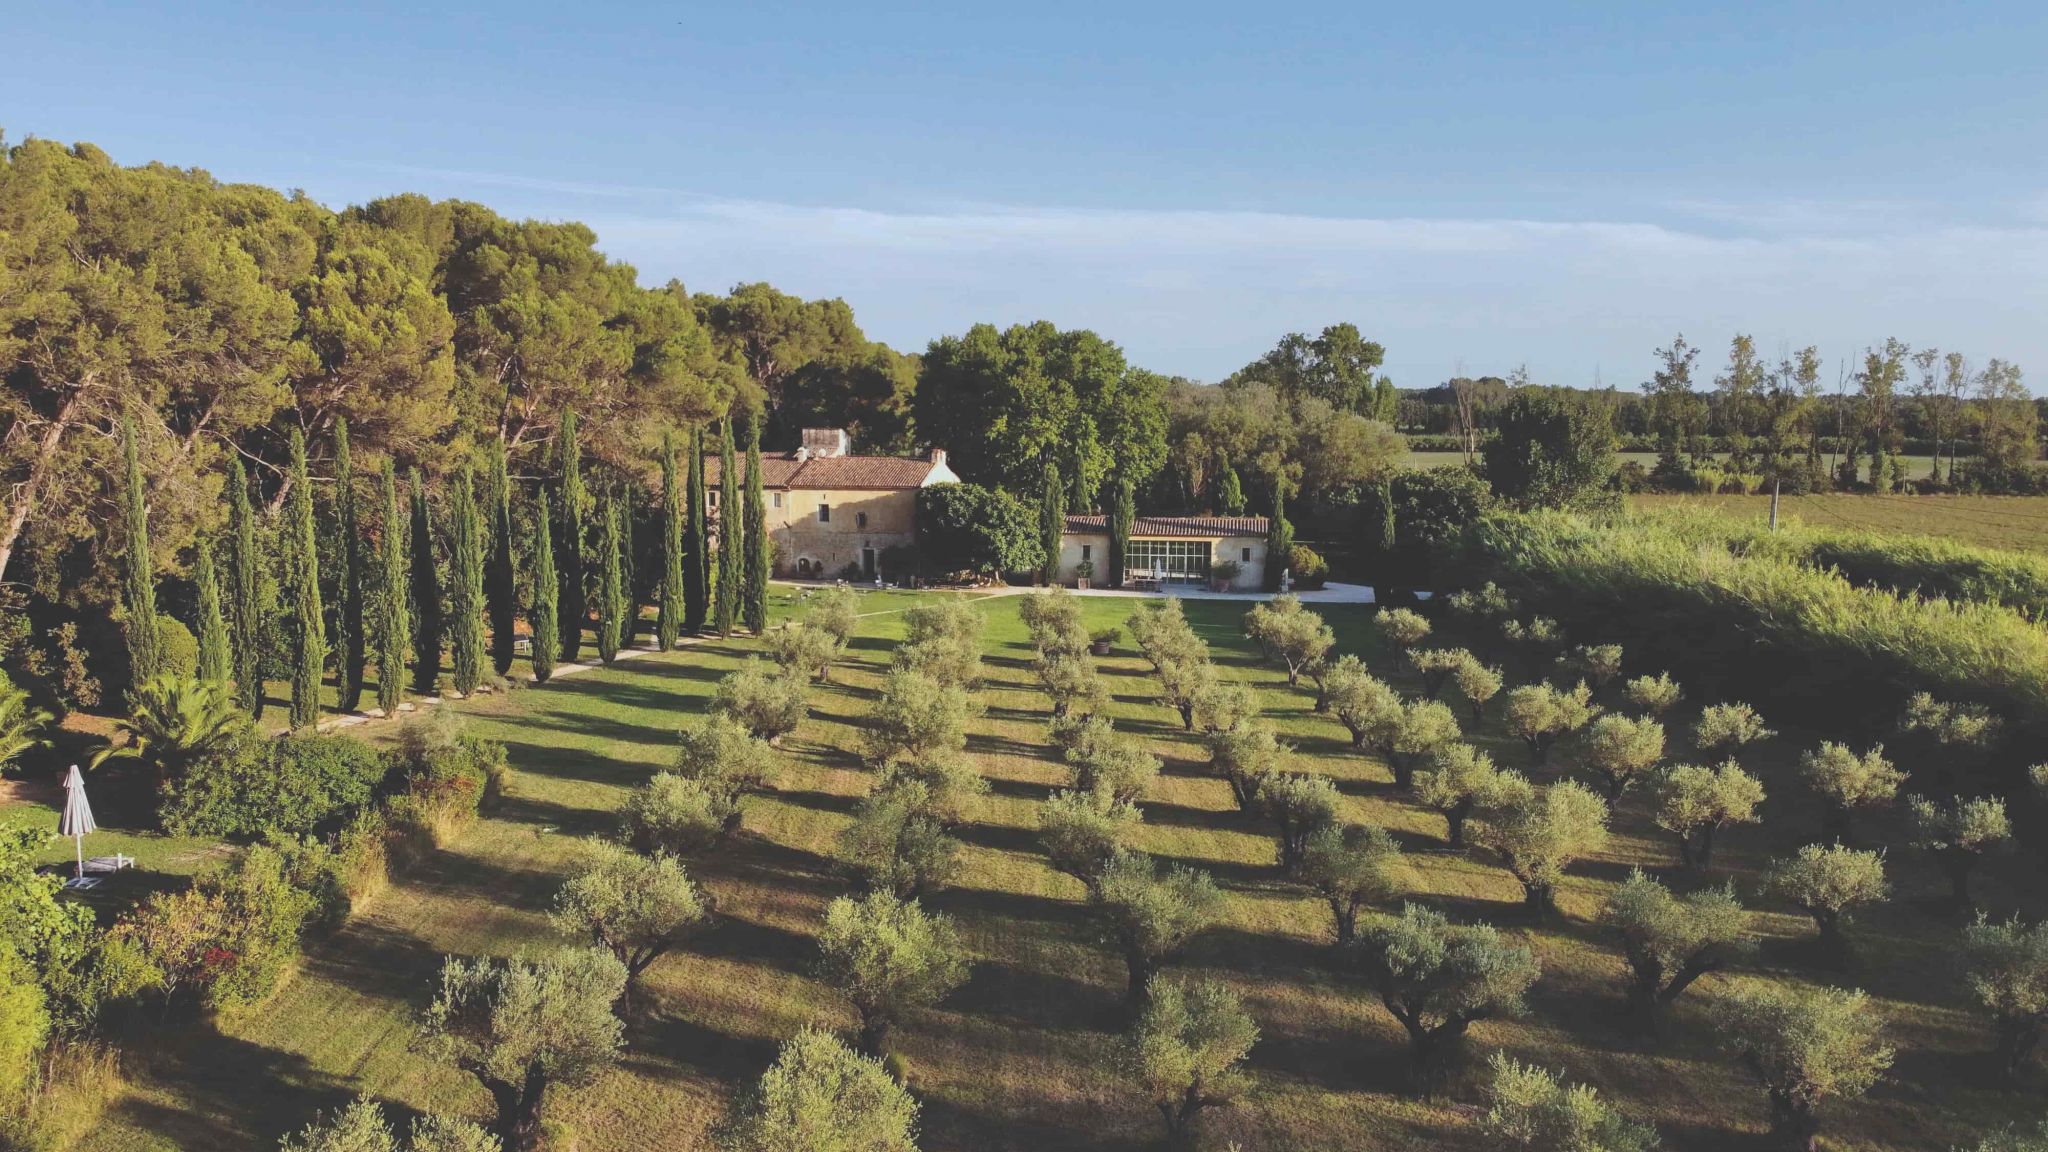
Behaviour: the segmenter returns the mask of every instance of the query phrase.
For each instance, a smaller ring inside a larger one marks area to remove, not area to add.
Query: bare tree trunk
[[[4,530],[0,530],[0,579],[4,577],[13,552],[29,515],[36,505],[63,437],[73,422],[88,381],[72,391],[55,417],[43,431],[28,475],[8,512]]]

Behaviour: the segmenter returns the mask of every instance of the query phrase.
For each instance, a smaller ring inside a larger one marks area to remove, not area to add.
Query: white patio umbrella
[[[83,878],[83,864],[82,843],[83,836],[96,830],[96,825],[85,793],[83,776],[75,763],[70,769],[64,785],[67,795],[60,819],[59,834],[74,837],[77,853],[77,877]]]

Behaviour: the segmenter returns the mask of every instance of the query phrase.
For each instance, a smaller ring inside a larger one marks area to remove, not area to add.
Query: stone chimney
[[[929,457],[931,464],[935,467],[945,467],[947,460],[947,453],[945,449],[937,448],[930,449]]]
[[[809,457],[841,457],[847,455],[849,446],[849,436],[843,428],[804,428],[801,433],[801,445]]]

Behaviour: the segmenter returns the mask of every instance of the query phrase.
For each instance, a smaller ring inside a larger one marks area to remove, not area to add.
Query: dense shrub
[[[297,734],[275,739],[251,739],[241,742],[235,753],[199,763],[182,778],[168,783],[161,817],[167,830],[182,834],[254,839],[269,833],[304,834],[348,820],[368,808],[393,765],[365,742],[349,736]]]
[[[1295,543],[1289,551],[1289,569],[1293,587],[1302,590],[1319,590],[1325,586],[1329,576],[1329,565],[1322,555],[1305,545]]]
[[[1007,492],[973,483],[931,485],[917,491],[917,553],[927,575],[971,574],[985,577],[1037,569],[1042,557],[1036,511]]]

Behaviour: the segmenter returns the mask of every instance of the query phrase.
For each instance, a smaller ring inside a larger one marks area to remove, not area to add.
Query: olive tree
[[[1466,821],[1474,809],[1496,804],[1506,788],[1526,788],[1526,782],[1516,774],[1504,772],[1497,768],[1489,755],[1469,744],[1461,742],[1448,745],[1437,752],[1429,769],[1417,773],[1414,779],[1417,802],[1440,813],[1447,821],[1446,845],[1454,849],[1463,848]]]
[[[1162,769],[1161,761],[1137,739],[1116,731],[1105,721],[1068,751],[1065,758],[1075,771],[1076,788],[1086,791],[1103,790],[1119,801],[1134,802],[1158,776]]]
[[[1218,981],[1159,981],[1124,1041],[1123,1064],[1163,1118],[1168,1144],[1174,1148],[1192,1148],[1195,1122],[1203,1110],[1231,1105],[1248,1090],[1250,1081],[1241,1066],[1258,1040],[1258,1028],[1236,993]]]
[[[366,1096],[360,1096],[332,1116],[323,1118],[279,1142],[279,1152],[502,1152],[502,1143],[486,1129],[464,1120],[431,1114],[416,1118],[402,1141],[394,1133],[380,1105]]]
[[[860,801],[851,824],[840,832],[834,850],[841,867],[868,890],[889,892],[904,900],[942,888],[959,872],[959,842],[947,834],[943,817],[936,811],[930,789],[920,781],[899,778],[876,790]]]
[[[1056,586],[1046,591],[1026,594],[1018,599],[1018,616],[1029,633],[1033,647],[1040,653],[1070,649],[1076,636],[1085,645],[1086,633],[1083,627],[1083,610],[1080,598],[1064,588]]]
[[[1831,1099],[1856,1098],[1869,1090],[1892,1064],[1893,1049],[1882,1040],[1883,1025],[1864,992],[1831,988],[1809,989],[1780,984],[1764,984],[1744,989],[1725,1002],[1716,1025],[1722,1045],[1763,1085],[1768,1097],[1771,1139],[1778,1148],[1807,1152],[1817,1147],[1820,1107]]]
[[[1407,652],[1409,665],[1422,680],[1424,699],[1436,700],[1461,668],[1475,660],[1471,653],[1461,648],[1442,649],[1415,649]]]
[[[2027,926],[2016,916],[2005,922],[1992,922],[1981,915],[1964,931],[1959,948],[1960,966],[1972,997],[1993,1016],[1999,1065],[2009,1081],[2015,1082],[2048,1026],[2048,925]]]
[[[839,657],[841,646],[831,633],[815,625],[801,621],[771,630],[766,637],[768,651],[777,664],[788,674],[800,680],[815,679],[822,681],[829,680],[830,665]]]
[[[1909,802],[1913,846],[1932,855],[1950,875],[1953,905],[1957,911],[1966,913],[1974,906],[1969,891],[1969,879],[1986,855],[2009,851],[2013,843],[2011,824],[2002,798],[1954,798],[1939,802],[1915,796]]]
[[[1186,619],[1180,601],[1170,597],[1162,601],[1141,604],[1126,620],[1126,629],[1155,672],[1163,673],[1168,664],[1207,661],[1208,646],[1196,635]]]
[[[944,828],[953,828],[968,819],[973,803],[990,791],[989,783],[972,759],[957,751],[939,751],[919,758],[893,761],[877,778],[876,789],[884,791],[906,784],[922,788],[919,801],[923,811],[933,817]]]
[[[1198,703],[1221,686],[1221,679],[1214,665],[1205,657],[1170,659],[1158,669],[1162,701],[1178,713],[1186,731],[1196,730],[1196,711]]]
[[[743,725],[754,736],[773,746],[799,726],[808,713],[802,677],[784,669],[772,672],[758,657],[749,657],[740,668],[721,679],[710,701],[710,711],[729,716]]]
[[[1102,790],[1058,790],[1039,807],[1040,842],[1054,868],[1076,878],[1091,889],[1106,867],[1121,853],[1128,851],[1131,834],[1143,818],[1135,804],[1119,800]]]
[[[1085,653],[1052,648],[1040,653],[1033,666],[1042,689],[1051,703],[1051,713],[1057,719],[1076,712],[1095,714],[1107,706],[1109,695],[1094,664]]]
[[[1562,679],[1588,681],[1597,692],[1619,677],[1622,667],[1623,648],[1616,644],[1580,645],[1558,657],[1555,666]]]
[[[1361,926],[1348,952],[1360,973],[1408,1035],[1412,1085],[1427,1098],[1441,1083],[1447,1061],[1474,1022],[1521,1013],[1524,995],[1540,975],[1539,963],[1528,949],[1506,943],[1489,924],[1452,925],[1441,913],[1410,903],[1399,916],[1378,916]]]
[[[1387,608],[1377,613],[1374,618],[1374,624],[1381,637],[1390,645],[1399,649],[1410,649],[1427,638],[1433,630],[1429,620],[1409,608]]]
[[[1776,860],[1765,875],[1764,890],[1801,907],[1814,920],[1824,950],[1836,963],[1847,959],[1848,953],[1844,930],[1849,913],[1858,906],[1882,901],[1890,895],[1881,854],[1837,845],[1809,845],[1801,847],[1793,856]]]
[[[845,585],[834,585],[817,591],[811,598],[802,622],[823,632],[832,638],[837,649],[843,649],[858,626],[859,606],[857,592]]]
[[[820,937],[820,978],[838,988],[852,1004],[860,1020],[859,1049],[877,1058],[884,1055],[890,1029],[909,1011],[937,1004],[967,979],[968,965],[956,931],[947,916],[927,914],[915,900],[903,901],[886,891],[874,891],[862,898],[838,897],[829,904]]]
[[[589,846],[587,858],[556,895],[550,918],[559,930],[570,935],[587,936],[592,944],[610,951],[625,968],[627,980],[622,991],[622,1008],[639,976],[709,919],[709,908],[675,857],[662,852],[648,857],[613,844],[596,841]]]
[[[740,722],[722,713],[711,713],[696,727],[681,731],[675,773],[704,787],[731,816],[735,830],[738,825],[739,804],[743,797],[766,791],[777,767],[776,753],[765,742],[751,734]]]
[[[1486,705],[1502,691],[1504,679],[1500,669],[1486,665],[1474,656],[1462,663],[1454,674],[1459,690],[1470,706],[1474,723],[1483,722]]]
[[[1462,734],[1455,715],[1447,705],[1434,700],[1423,699],[1409,702],[1403,710],[1400,726],[1394,738],[1391,766],[1396,784],[1401,787],[1411,787],[1416,770],[1431,762],[1440,750],[1458,741]]]
[[[1321,616],[1303,607],[1297,596],[1283,594],[1266,603],[1257,604],[1246,614],[1244,622],[1245,635],[1259,645],[1268,659],[1285,667],[1289,686],[1297,686],[1301,671],[1325,658],[1335,643],[1334,633]]]
[[[806,1027],[781,1047],[777,1060],[740,1104],[737,1115],[721,1135],[727,1152],[916,1152],[917,1103],[881,1061],[857,1053],[826,1031]]]
[[[622,1043],[622,1023],[612,1010],[625,991],[626,968],[609,950],[582,947],[540,959],[447,958],[441,970],[438,992],[419,1023],[420,1046],[428,1056],[473,1075],[492,1096],[497,1114],[493,1129],[507,1152],[532,1152],[540,1145],[542,1112],[549,1089],[585,1086],[614,1063]]]
[[[1350,732],[1354,749],[1371,749],[1385,755],[1390,754],[1404,714],[1402,701],[1393,689],[1367,671],[1364,664],[1355,656],[1345,655],[1332,665],[1327,675],[1325,692],[1328,710]]]
[[[1272,729],[1264,723],[1251,723],[1210,735],[1208,740],[1211,757],[1210,765],[1213,772],[1228,783],[1240,812],[1255,812],[1261,784],[1269,775],[1283,770],[1291,759],[1292,748],[1278,740]]]
[[[1683,699],[1683,689],[1666,673],[1661,672],[1655,675],[1632,678],[1623,687],[1623,698],[1629,707],[1647,716],[1660,717],[1667,713]]]
[[[1504,865],[1524,887],[1526,906],[1540,915],[1555,909],[1555,888],[1572,862],[1603,849],[1608,837],[1608,808],[1601,796],[1568,779],[1542,788],[1503,786],[1494,804],[1480,810],[1481,842],[1500,856]]]
[[[1183,713],[1184,717],[1203,733],[1214,733],[1233,729],[1252,722],[1260,713],[1257,696],[1252,687],[1242,681],[1215,673],[1214,665],[1208,665],[1213,674],[1199,682]]]
[[[920,604],[905,611],[906,637],[893,656],[895,666],[921,671],[937,681],[957,683],[971,692],[977,686],[981,672],[980,648],[985,619],[968,600],[950,597]]]
[[[1600,716],[1583,735],[1582,758],[1585,766],[1599,778],[1609,803],[1618,803],[1631,784],[1647,775],[1658,765],[1664,754],[1666,737],[1663,724],[1652,718],[1632,718],[1619,713]]]
[[[1731,886],[1678,895],[1637,868],[1615,890],[1601,914],[1601,922],[1618,934],[1630,972],[1627,998],[1630,1011],[1640,1026],[1654,1034],[1660,1025],[1663,1009],[1700,978],[1744,957],[1754,946],[1747,932],[1748,916]]]
[[[2030,1132],[2007,1127],[1983,1139],[1967,1152],[2048,1152],[2048,1121],[2043,1121]],[[1954,1152],[1966,1152],[1959,1148]]]
[[[1684,867],[1701,871],[1710,867],[1716,833],[1725,825],[1759,822],[1758,807],[1765,797],[1762,784],[1729,758],[1716,768],[1678,764],[1659,774],[1653,786],[1653,817],[1657,825],[1675,837]]]
[[[1601,1098],[1590,1085],[1566,1085],[1556,1073],[1534,1065],[1523,1065],[1497,1051],[1489,1060],[1488,1109],[1482,1124],[1483,1131],[1497,1143],[1493,1146],[1541,1152],[1650,1152],[1659,1145],[1654,1129],[1629,1120]]]
[[[1338,823],[1339,796],[1333,783],[1323,775],[1299,772],[1279,772],[1266,775],[1258,788],[1259,805],[1275,823],[1280,866],[1291,876],[1301,876],[1307,841],[1314,833]]]
[[[1334,823],[1317,830],[1307,839],[1300,878],[1328,904],[1333,916],[1336,945],[1342,947],[1354,938],[1358,915],[1363,907],[1390,897],[1396,889],[1395,872],[1400,860],[1400,846],[1382,829],[1370,826],[1337,827]]]
[[[1702,710],[1693,728],[1692,737],[1695,747],[1710,755],[1719,753],[1732,755],[1748,745],[1772,738],[1776,733],[1764,724],[1759,714],[1749,704],[1735,702],[1708,706]]]
[[[1135,1006],[1145,1002],[1158,967],[1173,956],[1193,936],[1215,923],[1222,910],[1223,896],[1208,873],[1176,865],[1161,871],[1147,855],[1133,853],[1117,855],[1102,871],[1090,893],[1090,903],[1106,940],[1121,952],[1128,968],[1127,1002]]]
[[[1997,744],[2003,734],[2003,720],[1982,706],[1965,702],[1940,701],[1927,692],[1920,692],[1910,699],[1900,721],[1901,732],[1923,734],[1944,748],[1956,751],[1982,751]]]
[[[1844,744],[1825,742],[1817,749],[1802,754],[1801,777],[1828,807],[1822,828],[1823,838],[1850,841],[1853,831],[1853,814],[1859,809],[1892,804],[1906,776],[1886,758],[1881,743],[1859,756]]]
[[[1518,687],[1508,692],[1506,704],[1506,726],[1509,733],[1524,741],[1537,765],[1546,763],[1550,750],[1559,739],[1583,728],[1601,713],[1600,707],[1592,703],[1590,690],[1584,682],[1569,690],[1558,689],[1545,682]]]
[[[957,684],[942,684],[919,672],[899,670],[889,673],[863,733],[863,745],[867,760],[879,768],[898,758],[919,759],[964,748],[966,740],[966,726],[972,710],[966,691]]]

